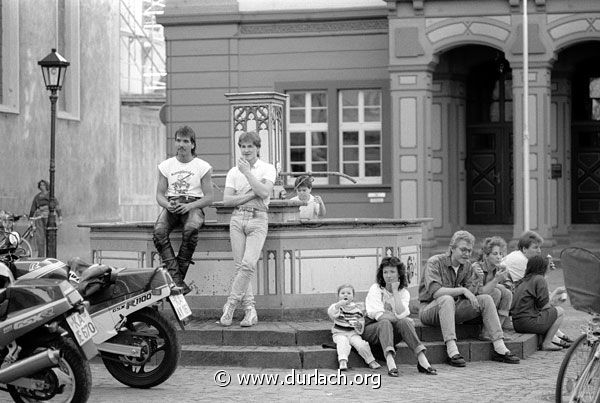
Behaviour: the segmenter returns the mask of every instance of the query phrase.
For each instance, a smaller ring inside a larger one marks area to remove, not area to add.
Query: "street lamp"
[[[56,202],[54,194],[55,185],[55,136],[56,114],[56,102],[58,98],[57,92],[61,89],[69,62],[54,49],[52,49],[50,54],[38,62],[41,67],[45,85],[47,90],[50,91],[51,111],[51,132],[50,155],[50,164],[49,173],[50,177],[49,192],[49,215],[46,227],[46,256],[57,258],[57,235],[56,212]]]

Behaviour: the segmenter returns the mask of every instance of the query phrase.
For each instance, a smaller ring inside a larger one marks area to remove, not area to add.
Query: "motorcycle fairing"
[[[35,329],[42,324],[46,323],[72,309],[72,305],[67,298],[59,280],[42,279],[17,281],[17,282],[0,293],[0,308],[4,316],[0,318],[0,346],[3,346]]]
[[[69,266],[57,259],[51,258],[20,258],[14,261],[13,263],[17,278],[51,278],[68,280],[69,272]]]
[[[102,343],[117,335],[116,328],[119,328],[128,315],[145,307],[153,305],[168,297],[171,291],[169,285],[165,284],[152,290],[140,292],[129,298],[113,304],[100,310],[95,310],[92,315],[95,324],[98,330],[98,334],[94,338],[94,342],[98,345],[98,349],[102,350]]]
[[[96,291],[89,295],[83,290],[79,290],[91,304],[89,311],[91,314],[126,300],[145,290],[150,290],[170,284],[171,280],[163,268],[112,268],[112,275],[103,277],[104,284]],[[14,262],[17,272],[22,274],[22,279],[29,278],[46,278],[69,279],[69,266],[57,259],[46,259],[41,261],[37,259],[24,259]],[[88,282],[95,280],[89,277]],[[84,277],[85,270],[81,276]]]

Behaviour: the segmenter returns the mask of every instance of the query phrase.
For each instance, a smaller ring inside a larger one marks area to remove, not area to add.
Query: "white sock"
[[[430,367],[430,364],[425,355],[422,351],[418,354],[417,358],[419,363],[422,367],[427,369],[428,368]]]
[[[459,354],[459,351],[457,347],[456,342],[455,340],[450,340],[446,342],[447,353],[449,357],[453,357],[454,355]]]
[[[390,370],[396,368],[395,358],[393,354],[390,353],[386,355],[386,363],[389,371]]]
[[[503,339],[499,339],[495,341],[493,341],[493,346],[495,351],[499,354],[503,355],[509,352],[509,351],[505,345]]]
[[[558,333],[557,331],[557,334],[554,335],[552,339],[552,342],[558,343],[560,344],[562,340],[562,339],[559,338]]]

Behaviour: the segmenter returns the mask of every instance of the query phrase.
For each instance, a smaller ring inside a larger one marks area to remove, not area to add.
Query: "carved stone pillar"
[[[232,146],[231,154],[232,158],[231,165],[232,167],[239,156],[238,138],[242,131],[256,131],[261,139],[260,159],[276,166],[277,172],[281,172],[281,167],[283,152],[284,120],[284,114],[285,106],[288,96],[277,92],[252,92],[248,93],[233,93],[225,94],[230,103]]]
[[[394,217],[408,219],[420,217],[433,217],[432,174],[432,147],[431,140],[432,90],[432,74],[425,68],[419,71],[401,72],[393,73],[391,89],[392,101],[392,134],[394,194]],[[423,247],[432,246],[435,242],[433,234],[433,222],[424,222],[423,227]]]

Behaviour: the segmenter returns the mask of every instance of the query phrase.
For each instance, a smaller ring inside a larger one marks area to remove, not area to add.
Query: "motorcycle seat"
[[[67,263],[70,269],[70,271],[75,273],[79,276],[85,270],[91,266],[93,265],[89,263],[88,263],[79,257],[72,257]]]
[[[148,292],[158,287],[165,286],[169,284],[162,268],[122,268],[114,269],[111,275],[112,279],[110,285],[101,288],[92,294],[88,293],[90,297],[84,297],[91,303],[90,312],[92,313],[105,308],[141,292]]]
[[[77,289],[82,296],[87,299],[100,290],[105,288],[114,282],[114,279],[112,273],[112,267],[104,265],[93,265],[84,270],[81,275]]]
[[[98,264],[99,265],[92,265],[85,269],[80,276],[80,282],[88,281],[92,279],[101,277],[108,273],[112,271],[111,267],[106,265],[102,265]]]

